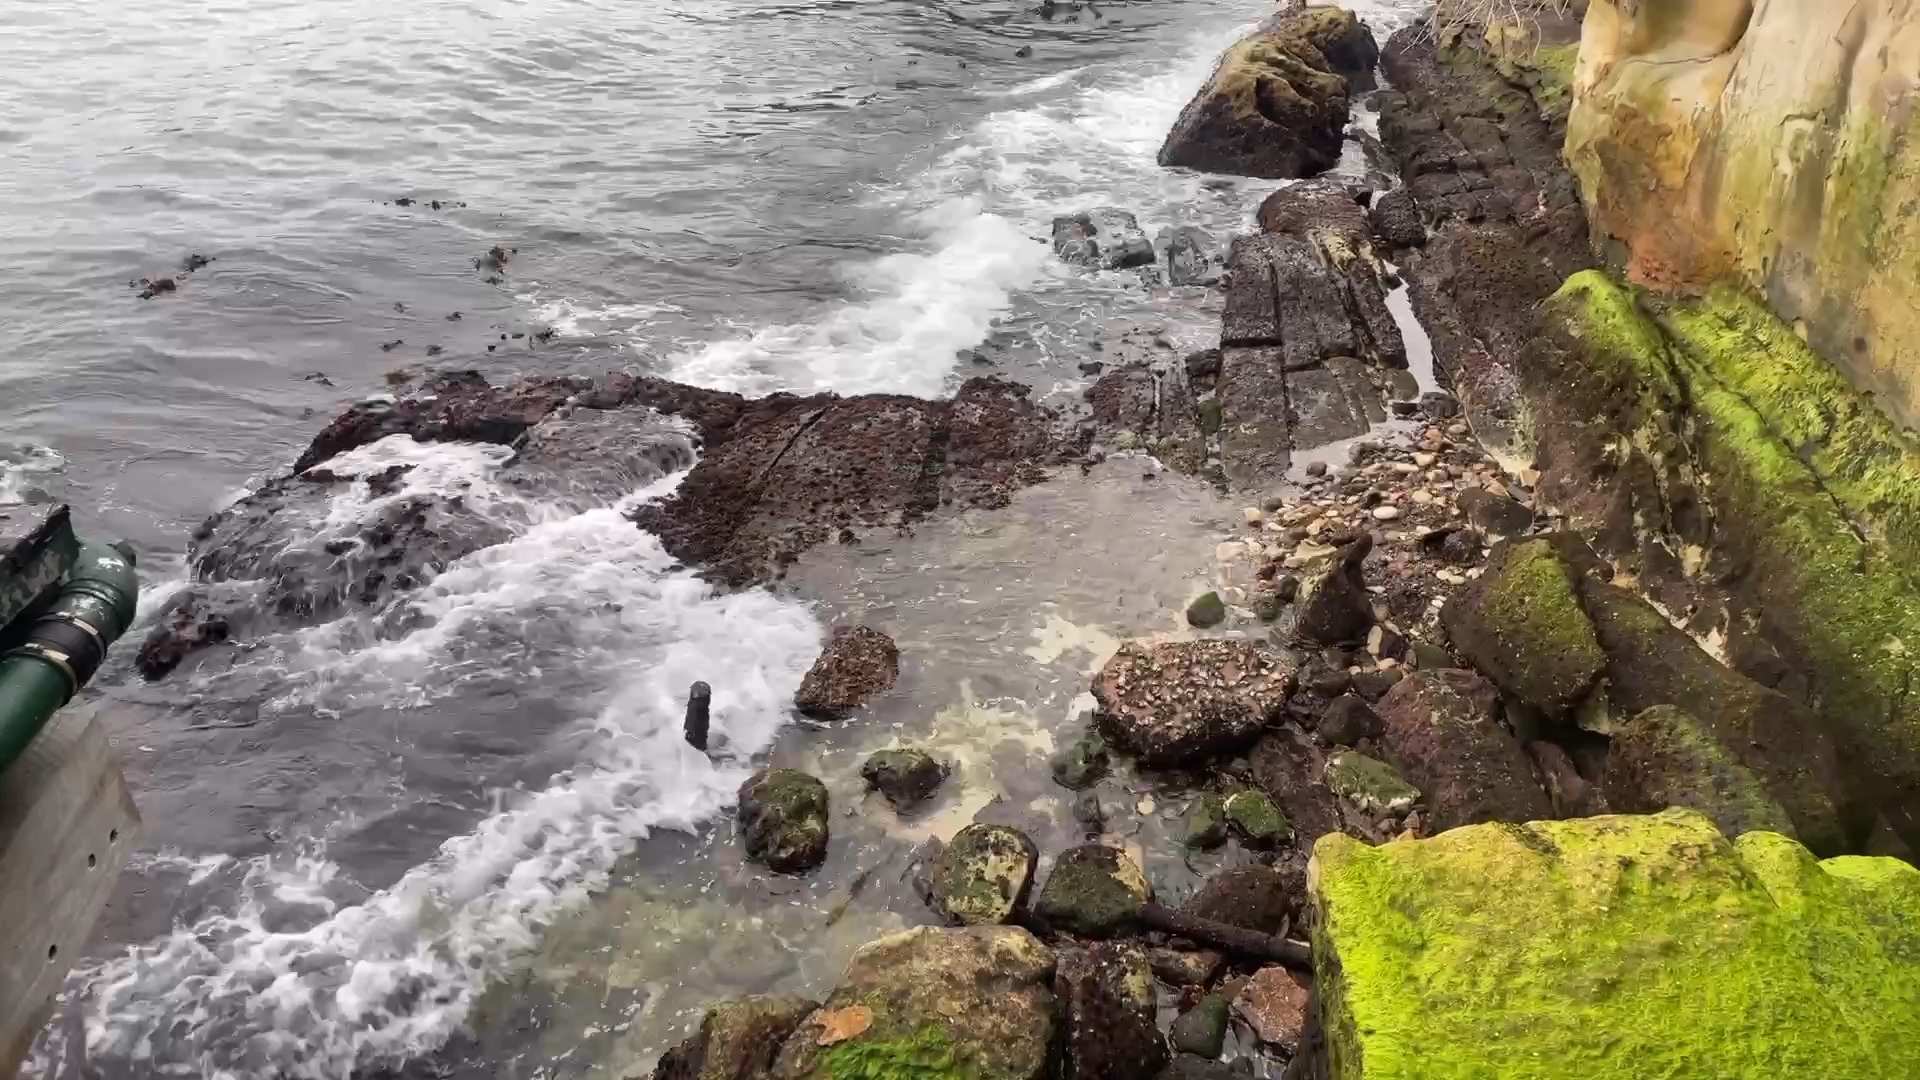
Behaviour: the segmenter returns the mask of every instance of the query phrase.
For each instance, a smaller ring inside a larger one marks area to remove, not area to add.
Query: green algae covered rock
[[[1050,986],[1056,966],[1052,952],[1025,930],[998,926],[957,929],[917,928],[876,940],[856,951],[839,986],[821,1008],[804,1021],[783,1046],[771,1074],[777,1080],[1034,1080],[1046,1075],[1055,1028],[1055,1000]]]
[[[783,767],[756,772],[740,788],[737,814],[748,857],[779,873],[796,873],[812,868],[825,859],[829,837],[828,794],[822,781],[804,772]]]
[[[1051,926],[1092,937],[1107,937],[1127,927],[1153,894],[1141,868],[1124,852],[1101,845],[1086,845],[1062,852],[1035,902],[1035,913]]]
[[[938,913],[951,922],[970,925],[1007,923],[1024,900],[1031,885],[1038,853],[1032,841],[1019,830],[1004,826],[976,823],[963,828],[945,848],[931,878],[931,904]]]
[[[1286,816],[1265,793],[1253,788],[1244,788],[1227,796],[1224,805],[1224,812],[1234,831],[1249,845],[1261,847],[1282,843],[1291,838],[1292,828]]]
[[[1759,831],[1730,842],[1708,817],[1676,808],[1653,816],[1613,816],[1524,824],[1490,823],[1373,847],[1339,834],[1319,841],[1309,871],[1315,965],[1333,1080],[1643,1080],[1739,1080],[1799,1076],[1853,1080],[1920,1074],[1920,870],[1893,859],[1849,856],[1820,861],[1791,839]]]
[[[1405,781],[1390,765],[1355,751],[1345,751],[1331,756],[1326,763],[1324,781],[1328,789],[1363,812],[1370,814],[1403,814],[1411,809],[1420,797],[1420,792]]]
[[[1610,808],[1625,813],[1656,812],[1671,806],[1691,807],[1707,815],[1730,837],[1758,830],[1795,836],[1790,817],[1767,793],[1758,778],[1731,756],[1695,718],[1674,706],[1656,706],[1614,726],[1603,789]]]
[[[1227,840],[1229,834],[1225,800],[1218,792],[1208,791],[1195,797],[1184,814],[1184,845],[1201,850],[1216,849]]]
[[[1099,734],[1088,732],[1056,754],[1051,761],[1051,770],[1056,782],[1072,790],[1080,790],[1092,785],[1107,773],[1110,763],[1106,743]]]
[[[1486,675],[1506,694],[1556,719],[1584,697],[1604,667],[1605,659],[1566,567],[1546,540],[1501,545],[1482,576],[1442,609],[1442,622],[1457,652]]]

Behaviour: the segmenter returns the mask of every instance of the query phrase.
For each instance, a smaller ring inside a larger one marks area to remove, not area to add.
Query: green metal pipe
[[[104,545],[82,543],[78,559],[55,599],[35,620],[21,646],[0,657],[0,774],[19,758],[52,715],[66,704],[94,674],[108,649],[132,623],[137,603],[138,584],[131,552]]]

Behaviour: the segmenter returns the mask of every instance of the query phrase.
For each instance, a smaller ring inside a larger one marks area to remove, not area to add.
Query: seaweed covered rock
[[[1616,725],[1611,735],[1603,791],[1612,810],[1630,813],[1653,812],[1675,806],[1692,808],[1705,814],[1730,837],[1761,830],[1796,836],[1791,820],[1751,771],[1740,764],[1698,720],[1672,705],[1652,707]]]
[[[827,789],[820,780],[796,769],[776,768],[757,772],[740,787],[737,814],[748,857],[779,873],[796,873],[815,867],[825,858],[829,837]]]
[[[856,950],[837,989],[785,1042],[771,1075],[777,1080],[834,1080],[920,1077],[937,1080],[1038,1080],[1047,1074],[1050,1046],[1055,1036],[1054,955],[1026,930],[998,926],[951,929],[921,927],[883,938]]]
[[[1263,791],[1252,788],[1242,788],[1228,796],[1224,803],[1225,815],[1233,831],[1248,845],[1254,847],[1269,847],[1289,840],[1292,835],[1291,825],[1286,816]]]
[[[709,1007],[696,1033],[662,1055],[652,1075],[653,1080],[764,1080],[783,1043],[807,1016],[819,1008],[816,1002],[794,995],[752,995]]]
[[[1792,840],[1767,832],[1729,840],[1703,814],[1678,808],[1655,815],[1469,826],[1426,839],[1371,846],[1341,835],[1321,840],[1309,869],[1316,981],[1326,1032],[1330,1075],[1337,1080],[1457,1080],[1499,1076],[1631,1080],[1645,1077],[1906,1076],[1920,1063],[1920,920],[1920,870],[1890,858],[1842,857],[1819,862]]]
[[[1503,544],[1494,554],[1484,574],[1443,607],[1441,621],[1455,650],[1511,698],[1558,720],[1585,697],[1607,662],[1581,604],[1573,579],[1548,541]]]
[[[935,911],[950,922],[969,925],[1008,923],[1025,899],[1032,882],[1038,854],[1033,842],[1023,833],[1010,827],[976,823],[961,829],[942,852],[931,879],[930,902]]]
[[[1498,698],[1493,686],[1477,673],[1456,669],[1417,672],[1403,680],[1380,701],[1378,710],[1384,725],[1382,741],[1389,759],[1422,795],[1434,831],[1485,821],[1525,821],[1552,817],[1553,809],[1524,749],[1498,721]]]
[[[1110,762],[1105,741],[1098,733],[1090,732],[1081,736],[1051,759],[1050,768],[1056,782],[1072,790],[1081,790],[1098,781],[1109,770]]]
[[[902,748],[877,751],[862,764],[861,775],[870,789],[880,791],[895,807],[906,808],[922,802],[932,795],[948,775],[948,767],[924,751],[912,748]]]
[[[1133,214],[1116,208],[1104,207],[1077,214],[1057,217],[1052,222],[1052,241],[1055,252],[1064,261],[1093,268],[1110,270],[1151,265],[1156,261],[1155,251]]]
[[[1195,797],[1188,806],[1183,819],[1185,846],[1202,850],[1211,850],[1225,843],[1229,834],[1225,800],[1219,792],[1207,791]]]
[[[1343,751],[1330,756],[1325,765],[1324,784],[1334,794],[1367,815],[1404,815],[1420,800],[1420,791],[1407,782],[1391,765],[1355,751]]]
[[[795,696],[796,706],[802,713],[824,719],[842,719],[880,693],[892,688],[899,674],[899,651],[891,638],[877,630],[865,626],[837,627],[827,646],[803,680]]]
[[[1277,652],[1247,641],[1204,640],[1198,641],[1124,644],[1096,676],[1091,687],[1099,709],[1097,720],[1109,740],[1137,756],[1144,765],[1162,766],[1196,762],[1245,748],[1280,711],[1293,687],[1294,671]]]
[[[1292,178],[1312,175],[1330,168],[1339,158],[1351,91],[1370,86],[1377,49],[1370,33],[1351,13],[1338,8],[1299,8],[1289,9],[1225,52],[1209,81],[1187,105],[1158,153],[1160,165],[1268,178]]]
[[[1167,1062],[1167,1048],[1156,1022],[1157,1009],[1152,974],[1144,951],[1135,943],[1101,942],[1086,948],[1061,952],[1054,984],[1065,1016],[1065,1077],[1069,1080],[1151,1080]]]
[[[1085,845],[1062,852],[1035,902],[1035,914],[1051,926],[1092,937],[1109,937],[1130,925],[1153,893],[1141,869],[1129,856],[1117,849],[1100,845]]]

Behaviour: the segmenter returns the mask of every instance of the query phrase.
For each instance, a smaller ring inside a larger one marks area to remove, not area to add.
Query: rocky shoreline
[[[1889,882],[1858,908],[1872,926],[1884,896],[1920,896],[1910,867],[1862,852],[1913,858],[1900,772],[1868,769],[1862,728],[1835,723],[1834,673],[1789,579],[1761,508],[1731,500],[1717,435],[1689,422],[1684,387],[1649,395],[1629,344],[1683,334],[1687,309],[1643,306],[1598,268],[1579,187],[1563,160],[1574,22],[1543,18],[1518,42],[1497,28],[1404,29],[1378,50],[1367,28],[1337,8],[1293,8],[1230,52],[1169,137],[1162,163],[1284,178],[1323,172],[1337,155],[1353,97],[1378,110],[1380,188],[1309,178],[1276,191],[1223,254],[1193,235],[1148,242],[1125,212],[1101,207],[1056,223],[1054,247],[1069,262],[1221,284],[1219,348],[1102,368],[1080,411],[1051,411],[1013,382],[975,377],[938,402],[891,395],[742,397],[630,374],[490,383],[473,372],[442,373],[399,397],[354,405],[325,428],[293,467],[197,529],[190,558],[196,590],[142,645],[140,667],[152,679],[205,661],[237,637],[385,603],[498,537],[497,526],[457,496],[410,495],[364,534],[293,542],[283,524],[342,490],[405,491],[405,466],[341,467],[358,450],[393,435],[500,447],[503,478],[605,500],[687,467],[676,491],[632,515],[674,555],[725,588],[774,583],[807,551],[910,530],[964,510],[992,512],[1053,474],[1151,458],[1246,505],[1177,632],[1118,643],[1089,680],[1091,723],[1047,764],[1089,843],[1050,850],[1019,827],[977,819],[915,851],[924,923],[861,947],[829,994],[757,994],[715,1005],[652,1071],[657,1080],[944,1077],[990,1080],[1467,1075],[1490,1049],[1446,1043],[1420,999],[1478,961],[1540,980],[1513,991],[1451,990],[1430,1009],[1464,1018],[1454,1039],[1499,1043],[1500,1012],[1563,993],[1500,890],[1553,889],[1566,919],[1593,918],[1630,943],[1592,942],[1591,970],[1633,990],[1659,960],[1634,959],[1635,917],[1682,941],[1713,916],[1713,889],[1809,895],[1813,936],[1853,934],[1851,885]],[[826,859],[842,809],[807,771],[770,765],[740,787],[737,832],[748,859],[774,874],[804,874]],[[799,690],[797,713],[854,725],[914,664],[877,626],[842,625]],[[1093,784],[1114,768],[1149,778],[1184,802],[1173,853],[1117,843]],[[924,803],[953,773],[934,746],[875,752],[860,775],[898,811]],[[1227,847],[1237,855],[1182,902],[1159,903],[1152,862]],[[1405,285],[1446,391],[1423,387],[1388,297]],[[1896,1012],[1912,962],[1864,957],[1856,968]],[[1756,905],[1721,952],[1768,949],[1775,914]],[[1586,884],[1622,891],[1624,916],[1588,913]],[[1437,1066],[1421,1074],[1409,1031],[1433,1037]],[[1913,1048],[1906,1034],[1865,1053],[1896,1063]],[[1420,940],[1451,966],[1429,973]]]

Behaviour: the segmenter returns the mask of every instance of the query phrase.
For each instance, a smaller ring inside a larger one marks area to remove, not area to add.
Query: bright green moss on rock
[[[900,1034],[877,1038],[858,1038],[836,1044],[821,1055],[815,1075],[827,1080],[972,1080],[980,1074],[936,1025],[927,1024]]]
[[[1463,1080],[1505,1076],[1533,1080],[1746,1080],[1799,1075],[1854,1080],[1920,1073],[1920,870],[1894,860],[1848,857],[1819,862],[1790,839],[1763,832],[1728,841],[1708,818],[1689,810],[1672,810],[1650,817],[1615,816],[1521,825],[1483,824],[1373,848],[1338,833],[1320,839],[1309,871],[1315,961],[1334,1080]]]
[[[1250,845],[1260,847],[1281,843],[1291,838],[1292,828],[1286,816],[1264,792],[1251,788],[1243,788],[1227,797],[1224,806],[1226,816],[1235,831]]]
[[[1582,699],[1606,663],[1592,626],[1581,605],[1567,570],[1547,540],[1503,545],[1483,575],[1442,611],[1442,621],[1456,650],[1508,695],[1556,718]]]

